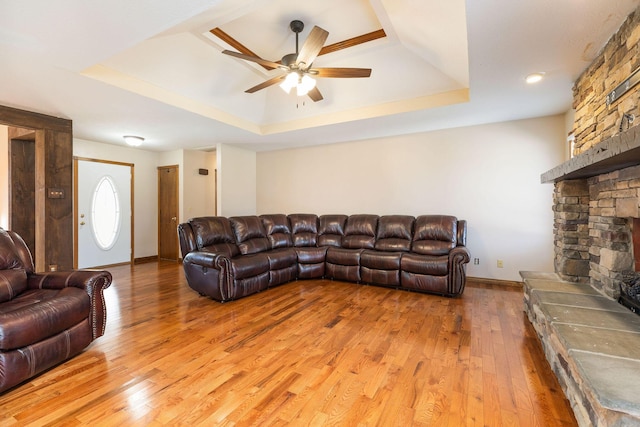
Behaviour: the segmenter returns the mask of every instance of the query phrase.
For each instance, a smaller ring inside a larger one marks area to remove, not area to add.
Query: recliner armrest
[[[464,246],[458,246],[454,248],[449,252],[449,258],[451,262],[461,264],[467,264],[470,260],[470,254],[468,249]]]
[[[228,266],[230,259],[226,256],[222,254],[202,251],[194,251],[189,253],[184,257],[183,262],[191,263],[205,267],[217,269],[221,269],[226,266]]]
[[[27,286],[31,289],[62,289],[66,287],[75,287],[83,289],[88,293],[91,301],[91,311],[90,315],[93,339],[96,339],[104,334],[106,322],[106,308],[103,295],[103,291],[111,285],[112,281],[112,276],[108,271],[90,270],[77,270],[73,271],[64,271],[58,272],[36,273],[29,274],[27,280]]]

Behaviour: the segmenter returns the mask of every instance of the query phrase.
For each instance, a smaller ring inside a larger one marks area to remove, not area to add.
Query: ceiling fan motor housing
[[[297,34],[303,31],[304,27],[304,23],[302,21],[298,20],[294,20],[290,22],[290,28],[293,32]]]
[[[289,67],[295,63],[297,56],[297,54],[295,53],[290,53],[292,54],[288,54],[282,57],[282,64],[288,67]]]

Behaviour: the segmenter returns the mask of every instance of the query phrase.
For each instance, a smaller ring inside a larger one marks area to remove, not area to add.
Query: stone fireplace
[[[640,131],[634,127],[617,134],[542,175],[542,182],[555,182],[553,202],[554,220],[555,270],[562,279],[573,282],[589,284],[600,292],[616,300],[620,292],[620,285],[627,273],[637,269],[634,254],[638,255],[638,248],[634,251],[634,234],[640,237]],[[636,239],[636,246],[640,246],[640,239]]]
[[[571,405],[579,425],[583,427],[640,426],[640,317],[618,303],[619,294],[630,295],[640,290],[640,282],[629,288],[621,286],[640,271],[640,125],[640,82],[640,9],[636,9],[625,21],[594,60],[576,80],[573,89],[573,106],[575,113],[571,134],[574,140],[572,150],[576,156],[541,175],[541,182],[554,184],[553,206],[554,216],[554,273],[534,272],[521,272],[524,285],[524,309],[539,338],[547,359]]]
[[[640,236],[640,125],[619,133],[584,151],[575,157],[542,175],[541,181],[555,184],[553,200],[554,219],[555,273],[523,272],[525,311],[538,335],[548,361],[569,401],[580,426],[640,426],[640,317],[615,301],[621,293],[621,284],[629,279],[630,273],[637,272]]]

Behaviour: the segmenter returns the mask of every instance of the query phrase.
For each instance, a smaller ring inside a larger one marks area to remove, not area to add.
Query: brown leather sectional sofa
[[[106,321],[106,310],[102,292],[111,284],[112,276],[108,271],[78,271],[35,273],[30,251],[17,233],[0,229],[0,393],[55,365],[60,363],[78,354],[94,340],[103,335]]]
[[[197,217],[177,226],[185,274],[189,286],[201,294],[222,302],[241,298],[293,280],[326,278],[452,296],[460,295],[464,290],[469,253],[466,247],[467,221],[444,215],[425,215],[416,217],[405,215],[357,215],[271,214],[273,215],[225,217]]]

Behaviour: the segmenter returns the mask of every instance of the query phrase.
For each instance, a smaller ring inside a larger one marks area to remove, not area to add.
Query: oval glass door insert
[[[97,244],[101,249],[106,250],[111,249],[117,240],[121,224],[120,217],[119,195],[116,187],[112,179],[108,176],[103,176],[99,181],[95,188],[91,205],[92,227],[93,235]]]

